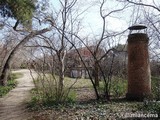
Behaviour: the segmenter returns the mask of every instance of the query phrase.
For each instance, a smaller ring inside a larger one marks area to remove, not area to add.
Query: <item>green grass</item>
[[[13,73],[12,75],[11,73],[10,80],[9,78],[8,82],[6,86],[0,86],[0,97],[2,97],[6,95],[9,91],[16,87],[17,83],[17,81],[15,79],[22,77],[22,74],[20,73]]]
[[[68,88],[69,87],[74,84],[74,86],[72,87],[77,88],[83,88],[84,87],[93,88],[92,85],[91,80],[89,79],[81,79],[83,78],[79,79],[74,78],[66,77],[64,79],[64,86]],[[48,85],[46,84],[51,85],[52,83],[53,86],[57,83],[55,82],[56,80],[58,85],[58,76],[57,75],[53,76],[56,78],[54,79],[52,75],[45,75],[45,78],[43,78],[44,80],[43,79],[42,81],[42,76],[36,79],[38,80],[35,80],[35,84],[39,86],[40,87],[44,87],[42,85],[44,82],[45,81],[45,85]]]
[[[67,120],[71,120],[76,118],[80,120],[80,119],[89,120],[104,120],[111,119],[122,120],[121,116],[126,113],[133,113],[137,112],[137,111],[140,113],[143,111],[138,111],[139,110],[138,108],[140,105],[141,107],[143,103],[137,102],[130,102],[126,101],[112,102],[94,101],[90,101],[86,102],[78,102],[71,104],[62,105],[52,106],[48,108],[43,107],[40,109],[39,110],[37,116],[35,113],[33,117],[39,119],[37,118],[42,118],[42,116],[47,119],[61,120],[65,119]],[[34,118],[30,119],[31,120]]]
[[[53,106],[57,104],[58,104],[75,103],[77,94],[75,90],[73,90],[79,88],[77,89],[81,88],[80,89],[85,87],[93,89],[92,88],[92,84],[90,80],[88,79],[77,79],[66,77],[65,76],[64,83],[63,94],[62,99],[58,97],[59,95],[57,90],[58,84],[58,76],[54,76],[54,77],[51,75],[47,75],[46,73],[45,77],[42,77],[41,75],[34,81],[36,88],[32,89],[31,94],[32,92],[32,99],[29,104],[30,107],[35,109],[40,106],[42,105]],[[71,89],[69,88],[72,86],[73,89]]]
[[[115,97],[120,97],[125,95],[127,91],[127,80],[125,79],[120,78],[116,77],[113,77],[112,81],[111,82],[111,87],[110,91],[114,98]],[[78,79],[76,83],[74,84],[73,88],[89,88],[93,89],[93,84],[92,86],[91,80],[87,79]],[[75,79],[67,77],[65,77],[64,84],[67,86],[69,86],[75,82]],[[102,79],[99,84],[100,84],[100,87],[97,89],[101,92],[105,92],[103,91],[104,89],[104,83]]]
[[[144,111],[148,111],[152,113],[156,113],[160,115],[160,103],[156,101],[145,101],[143,104],[143,106],[139,108],[142,109]],[[159,115],[159,117],[160,117],[160,116]]]
[[[55,97],[58,95],[56,89],[57,85],[55,84],[58,83],[58,75],[53,77],[52,75],[47,75],[47,73],[45,77],[39,76],[35,82],[34,82],[36,87],[31,91],[32,95],[32,99],[29,104],[29,105],[31,108],[35,108],[40,105],[40,106],[46,104],[44,105],[50,106],[54,106],[54,104],[57,104],[57,100],[60,101]],[[72,87],[68,95],[65,99],[66,100],[61,100],[63,101],[62,104],[71,103],[72,103],[76,102],[77,94],[75,89],[80,89],[78,90],[85,88],[89,89],[94,91],[93,86],[91,82],[91,80],[87,79],[77,79],[73,78],[65,77],[64,82],[64,91],[63,89],[64,95],[68,92],[68,88],[69,89],[71,85]],[[118,96],[119,97],[123,95],[125,95],[127,86],[126,84],[127,84],[126,80],[120,78],[114,77],[113,81],[112,82],[111,91],[114,96]],[[102,86],[104,86],[103,83],[104,85],[103,81],[100,81],[100,89],[104,90],[103,89]],[[55,82],[56,80],[57,82]],[[61,102],[60,103],[61,105]]]
[[[136,102],[134,101],[130,102],[124,99],[119,99],[120,97],[124,97],[127,91],[127,81],[128,80],[117,77],[113,77],[111,85],[111,94],[118,99],[113,99],[113,100],[109,102],[103,101],[91,101],[77,102],[73,102],[72,103],[73,98],[75,98],[76,94],[73,89],[73,92],[71,88],[71,90],[67,103],[65,104],[56,104],[52,101],[47,103],[45,107],[44,104],[38,103],[37,99],[41,99],[41,96],[38,96],[37,92],[33,91],[36,96],[33,96],[33,102],[35,99],[35,103],[31,104],[30,109],[35,110],[41,110],[44,116],[44,112],[48,112],[46,113],[45,114],[45,118],[52,116],[62,116],[66,114],[66,116],[71,116],[73,115],[78,116],[82,116],[82,118],[87,119],[87,117],[85,116],[102,116],[102,119],[106,120],[105,119],[110,116],[114,118],[120,119],[121,115],[125,115],[125,113],[148,113],[154,113],[159,115],[160,117],[160,104],[157,102],[146,102],[148,103],[142,102]],[[87,87],[93,89],[91,81],[88,79],[78,79],[76,83],[74,84],[73,88],[81,89],[84,87]],[[157,95],[160,93],[156,92],[159,85],[160,79],[158,78],[152,77],[152,90],[155,95]],[[66,88],[73,84],[76,80],[76,79],[65,77],[64,83]],[[100,81],[100,89],[102,89],[103,85],[103,81]],[[100,113],[106,113],[103,117]],[[68,102],[68,101],[72,101],[71,102]],[[55,113],[57,114],[52,114]]]
[[[152,90],[153,98],[156,100],[160,100],[160,78],[156,77],[152,77],[151,80],[152,78],[152,83],[151,81],[152,86]]]
[[[110,90],[108,87],[111,96],[114,98],[124,97],[127,91],[127,80],[125,79],[114,76],[111,81],[112,82],[108,84],[110,84]],[[105,91],[104,87],[104,83],[101,79],[100,84],[100,85],[98,89],[101,93],[104,93],[104,89]]]
[[[84,79],[80,78],[82,79],[77,79],[77,80],[74,78],[65,77],[64,84],[67,88],[68,87],[72,85],[73,84],[74,84],[73,88],[84,88],[82,87],[89,88],[93,88],[92,84],[90,79]],[[75,85],[74,83],[75,81]]]
[[[120,78],[116,77],[112,80],[111,87],[111,94],[113,94],[113,97],[118,97],[125,96],[125,95],[127,91],[127,80]]]

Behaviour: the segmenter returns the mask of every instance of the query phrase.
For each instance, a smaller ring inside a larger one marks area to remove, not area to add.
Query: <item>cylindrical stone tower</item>
[[[151,83],[150,66],[149,59],[148,46],[148,42],[149,40],[147,34],[143,33],[132,33],[134,34],[129,34],[128,39],[128,90],[126,96],[127,99],[130,100],[134,100],[141,101],[146,97],[150,96],[151,94]],[[128,29],[132,30],[139,30],[147,28],[144,26],[139,25],[137,26],[133,26]]]

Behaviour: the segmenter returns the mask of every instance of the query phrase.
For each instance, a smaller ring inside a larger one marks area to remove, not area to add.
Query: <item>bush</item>
[[[7,85],[5,86],[0,86],[0,97],[4,96],[5,95],[11,90],[17,86],[17,81],[15,79],[19,78],[23,76],[21,73],[14,73],[10,75],[8,81]]]
[[[16,87],[17,83],[18,82],[14,79],[15,80],[9,80],[6,86],[0,86],[0,97],[4,96],[5,95],[11,90]]]
[[[117,97],[115,98],[123,96],[126,94],[127,86],[127,80],[125,80],[121,78],[114,78],[111,83],[111,95],[112,93],[113,97]]]
[[[38,110],[43,108],[58,107],[60,105],[64,105],[70,103],[74,103],[76,99],[76,93],[74,91],[70,91],[68,95],[69,96],[67,96],[62,100],[64,101],[58,101],[56,98],[56,93],[54,93],[51,91],[47,96],[44,92],[36,88],[34,88],[34,90],[33,88],[31,92],[32,94],[32,98],[30,102],[28,103],[28,107],[33,110]],[[53,95],[50,95],[50,98],[48,95],[51,94]]]
[[[160,100],[160,78],[154,77],[152,77],[152,90],[153,98],[156,100]]]
[[[160,102],[158,101],[150,101],[146,100],[142,103],[144,103],[142,107],[143,108],[139,108],[142,109],[144,111],[149,111],[147,112],[158,114],[158,117],[160,117]]]
[[[73,91],[70,91],[68,96],[67,97],[67,101],[70,103],[72,103],[76,101],[76,92],[72,90]]]
[[[34,88],[34,90],[33,88],[31,92],[32,94],[32,101],[31,99],[32,104],[57,104],[67,102],[74,102],[76,99],[76,93],[74,91],[70,91],[68,95],[67,90],[63,92],[65,93],[62,93],[65,95],[63,96],[62,97],[61,101],[59,101],[57,94],[55,91],[44,91],[41,89]]]
[[[53,106],[59,104],[71,103],[75,101],[76,99],[76,95],[75,91],[72,90],[68,87],[70,86],[64,86],[62,91],[63,92],[59,93],[59,90],[56,84],[56,77],[52,77],[54,76],[48,74],[44,77],[43,77],[39,75],[37,79],[35,80],[34,81],[35,87],[36,88],[32,89],[31,94],[32,92],[32,98],[30,104],[29,102],[29,106],[33,108],[33,109],[37,108],[37,107],[42,105],[45,106]]]

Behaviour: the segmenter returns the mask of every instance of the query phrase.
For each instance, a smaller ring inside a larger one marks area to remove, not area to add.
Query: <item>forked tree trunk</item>
[[[62,50],[59,55],[58,57],[59,59],[59,75],[58,88],[58,95],[59,99],[58,97],[59,101],[62,101],[64,92],[63,89],[64,91],[64,73],[65,69],[64,62],[65,55],[64,50]]]
[[[41,30],[32,32],[28,35],[15,46],[9,54],[4,61],[0,72],[1,72],[0,75],[0,86],[5,86],[7,84],[7,80],[9,73],[9,71],[11,63],[12,60],[15,55],[20,47],[24,45],[25,43],[29,41],[29,39],[30,39],[36,36],[37,35],[43,34],[44,33],[50,30],[48,29],[43,29]]]

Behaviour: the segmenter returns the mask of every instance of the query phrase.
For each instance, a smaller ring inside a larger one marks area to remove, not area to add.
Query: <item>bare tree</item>
[[[94,80],[93,85],[96,91],[97,90],[99,86],[99,82],[101,78],[102,79],[104,83],[104,95],[107,100],[110,100],[110,85],[112,77],[113,69],[114,56],[112,57],[112,61],[110,66],[106,66],[109,68],[110,68],[110,72],[108,74],[103,71],[102,67],[104,66],[103,62],[102,62],[105,57],[106,59],[108,55],[113,49],[113,45],[119,42],[115,41],[111,38],[113,38],[124,33],[127,30],[125,30],[121,32],[113,32],[107,29],[106,22],[107,24],[107,17],[108,19],[111,15],[118,14],[116,13],[121,12],[126,9],[128,4],[125,5],[120,8],[115,9],[110,11],[105,11],[104,6],[105,6],[107,2],[106,0],[102,0],[101,3],[99,0],[100,6],[99,11],[102,21],[102,30],[100,35],[99,38],[92,38],[97,40],[96,41],[93,46],[95,47],[91,49],[81,38],[80,40],[87,48],[91,53],[93,58],[93,69],[94,73],[93,76]],[[101,98],[100,97],[100,95],[97,95],[97,99]],[[103,46],[104,44],[105,46],[105,47]],[[100,74],[101,76],[101,77],[99,76]]]
[[[55,82],[54,86],[56,89],[56,100],[60,102],[63,101],[64,97],[64,93],[66,92],[64,88],[64,81],[66,66],[66,55],[68,51],[72,49],[72,44],[71,44],[67,41],[66,37],[71,40],[74,45],[75,43],[75,37],[71,34],[69,33],[73,33],[78,34],[79,30],[79,26],[80,22],[79,23],[78,18],[79,14],[75,15],[73,7],[74,7],[77,1],[78,0],[65,0],[63,1],[59,0],[60,6],[61,7],[57,10],[56,8],[53,12],[54,14],[50,16],[48,16],[48,22],[51,23],[52,27],[52,32],[51,30],[48,34],[39,36],[39,40],[40,38],[42,42],[37,41],[35,44],[27,47],[34,47],[41,48],[43,51],[43,55],[42,68],[44,68],[45,64],[47,66],[49,66],[45,68],[47,69],[42,69],[49,72],[49,74],[51,74]],[[45,62],[48,61],[48,64]],[[40,66],[39,64],[39,68],[41,68]],[[57,19],[52,19],[55,18]],[[56,75],[57,77],[54,76]]]
[[[27,42],[28,42],[28,40],[36,36],[46,32],[50,30],[48,29],[42,29],[44,30],[34,31],[32,32],[26,36],[12,49],[8,55],[4,60],[4,62],[1,68],[0,80],[1,82],[0,81],[1,84],[0,85],[4,85],[2,86],[6,85],[7,81],[7,78],[8,76],[11,63],[12,60],[18,49],[22,46]]]
[[[21,36],[21,39],[17,44],[16,39],[13,40],[15,44],[13,46],[6,56],[5,57],[2,63],[3,63],[1,67],[0,74],[0,85],[6,85],[7,83],[7,79],[9,72],[8,72],[10,68],[11,64],[11,62],[16,54],[20,48],[32,38],[33,38],[39,35],[47,32],[50,30],[50,26],[43,29],[43,28],[35,30],[35,28],[31,26],[33,15],[35,8],[35,2],[31,1],[33,2],[29,1],[33,4],[28,4],[26,3],[24,4],[12,2],[5,1],[5,2],[0,3],[2,4],[2,8],[0,9],[3,9],[4,7],[4,11],[3,10],[1,11],[1,15],[4,17],[0,20],[0,22],[2,25],[2,31],[4,31],[6,29],[11,30],[12,33],[16,32],[16,34]],[[34,8],[34,10],[32,9],[31,9],[24,14],[22,11],[23,11],[23,8],[19,8],[21,9],[18,11],[13,8],[11,8],[17,4],[24,5],[28,8],[26,10],[30,8],[28,7]],[[40,24],[43,20],[44,21],[46,25],[47,19],[43,17],[43,19],[38,21]],[[26,24],[27,20],[29,20],[30,24],[29,22],[27,26]],[[29,15],[27,19],[26,14]],[[14,19],[8,19],[10,18],[16,18]],[[9,11],[6,11],[6,10],[7,9]],[[27,28],[28,26],[29,28],[29,29]],[[20,13],[19,15],[17,14]]]
[[[112,32],[108,30],[107,29],[106,24],[106,20],[111,14],[115,14],[124,10],[127,6],[128,5],[125,5],[121,8],[109,11],[108,13],[104,13],[104,4],[107,2],[104,0],[101,2],[100,3],[100,14],[103,22],[102,27],[102,32],[99,38],[94,38],[91,40],[96,39],[96,41],[93,45],[89,45],[83,41],[86,39],[83,39],[78,35],[74,33],[70,32],[66,32],[69,34],[73,36],[83,44],[88,50],[91,54],[92,56],[91,60],[93,61],[93,65],[92,63],[93,68],[92,71],[94,71],[94,74],[91,73],[86,61],[81,54],[78,47],[71,41],[69,37],[65,34],[64,37],[73,47],[76,51],[83,65],[87,71],[87,72],[92,83],[96,94],[97,99],[101,99],[100,94],[98,90],[99,86],[99,82],[100,78],[99,73],[101,74],[104,84],[104,95],[109,101],[110,97],[110,85],[112,77],[112,69],[113,65],[114,57],[113,57],[111,66],[107,66],[110,67],[110,71],[106,76],[106,74],[102,69],[102,62],[105,57],[109,54],[109,52],[113,50],[113,45],[117,43],[119,43],[115,40],[111,39],[125,32],[127,30],[125,30],[122,32]],[[103,48],[101,47],[105,44],[107,46],[109,47],[107,48]],[[62,29],[59,30],[62,31]]]

